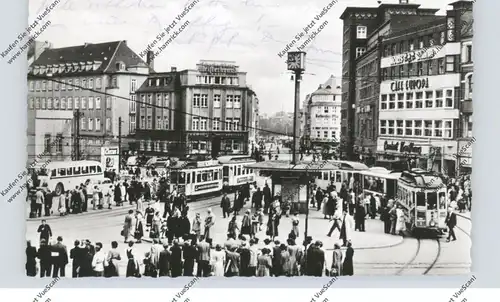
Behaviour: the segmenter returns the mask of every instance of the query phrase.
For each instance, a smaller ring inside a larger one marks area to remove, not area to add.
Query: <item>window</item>
[[[65,110],[66,108],[66,100],[65,98],[61,98],[60,109]]]
[[[88,129],[86,130],[92,131],[94,126],[94,122],[93,118],[88,118]]]
[[[107,128],[105,128],[107,132],[111,131],[111,118],[107,117],[106,119],[106,123],[105,127]],[[132,120],[134,120],[133,118]],[[135,128],[135,125],[134,126]]]
[[[87,108],[87,104],[86,97],[81,97],[81,109],[85,109]]]
[[[111,79],[111,86],[115,88],[116,88],[118,87],[117,82],[117,77],[115,76],[114,75]]]
[[[234,98],[234,108],[238,108],[237,109],[241,108],[241,96],[239,95],[235,95]]]
[[[151,108],[152,102],[152,94],[148,94],[147,97],[147,108]]]
[[[317,131],[316,133],[316,137],[319,138],[320,138],[320,131]]]
[[[215,93],[213,102],[214,108],[220,108],[221,106],[221,96],[220,94],[216,94]]]
[[[106,97],[106,109],[111,109],[112,107],[112,101],[111,97],[107,96],[109,97]],[[145,105],[141,106],[144,107],[144,106]]]
[[[97,89],[101,89],[102,85],[102,80],[101,78],[97,78],[96,81],[95,88]]]
[[[405,51],[405,42],[403,41],[402,40],[399,44],[399,49],[400,53],[404,53]]]
[[[86,79],[82,79],[82,88],[87,88],[87,80]]]
[[[394,94],[389,94],[389,109],[395,109],[396,107],[395,103],[396,97],[396,95]]]
[[[367,27],[365,26],[357,26],[357,39],[366,39],[367,37]]]
[[[86,120],[87,122],[86,118],[83,118],[83,116],[80,120],[80,126],[81,130],[86,130]]]
[[[450,120],[446,121],[445,119],[444,124],[444,137],[447,138],[452,138],[453,126],[453,121]],[[469,130],[473,129],[472,128],[472,125],[471,124]]]
[[[388,123],[388,134],[390,135],[394,135],[394,134],[395,130],[394,132],[395,121],[393,120],[389,120]]]
[[[422,122],[421,120],[418,120],[414,121],[414,136],[422,136]]]
[[[40,91],[40,81],[35,81],[35,88],[36,86],[35,90],[37,91]]]
[[[157,94],[156,95],[156,106],[159,108],[163,107],[162,106],[162,100],[161,96],[163,96],[159,93]]]
[[[34,91],[34,81],[29,81],[29,91]]]
[[[66,89],[66,85],[65,80],[61,80],[61,90],[65,90]]]
[[[418,45],[419,49],[423,49],[424,47],[424,39],[423,37],[419,37],[418,40]]]
[[[34,109],[34,100],[35,99],[31,98],[29,100],[29,109]]]
[[[414,63],[409,63],[408,66],[408,77],[411,77],[416,75],[415,72],[415,70]]]
[[[428,45],[431,47],[435,45],[435,40],[433,35],[432,34],[428,36]]]
[[[131,98],[129,104],[129,112],[132,113],[136,113],[136,95],[131,95]]]
[[[433,121],[429,120],[424,120],[424,136],[427,137],[431,137],[432,135],[432,131]]]
[[[146,129],[145,117],[143,116],[141,116],[140,119],[140,129]]]
[[[443,91],[441,90],[436,90],[435,93],[435,107],[438,108],[442,108],[443,106]]]
[[[450,108],[454,108],[454,101],[453,97],[454,93],[453,94],[453,89],[447,89],[446,92],[445,107]]]
[[[67,84],[68,84],[67,89],[69,91],[71,91],[73,89],[72,80],[70,79],[68,79]]]
[[[366,50],[366,48],[364,47],[357,47],[356,50],[356,58],[357,58],[362,55],[363,55]]]
[[[380,135],[386,135],[387,133],[387,121],[385,120],[380,120]]]
[[[455,70],[455,56],[446,56],[446,72],[454,72]]]
[[[407,93],[406,94],[406,108],[408,109],[412,109],[413,107],[413,93],[411,92]]]
[[[444,74],[445,72],[444,60],[445,59],[441,58],[439,59],[438,60],[438,75]]]
[[[404,134],[403,130],[404,128],[404,124],[403,120],[396,120],[396,135],[398,135],[402,136]]]
[[[443,135],[443,122],[439,120],[435,120],[434,123],[434,136],[437,137],[442,137]]]
[[[96,131],[100,131],[101,129],[101,120],[100,118],[96,118],[95,121],[95,129]]]
[[[413,51],[415,46],[414,44],[414,40],[412,39],[410,40],[409,41],[409,51]]]
[[[41,109],[51,109],[47,107],[46,100],[45,98],[41,98]]]
[[[53,84],[52,80],[48,80],[47,85],[47,89],[48,91],[52,91],[53,89]]]
[[[94,107],[94,99],[93,97],[89,97],[88,100],[88,109],[93,109]]]
[[[473,76],[471,73],[470,75],[466,77],[465,94],[465,98],[468,99],[472,99],[473,85]]]
[[[51,135],[49,134],[45,134],[44,139],[44,152],[46,153],[50,153],[51,151]]]
[[[423,74],[423,62],[417,62],[417,76],[422,76]]]
[[[225,124],[225,130],[228,131],[232,131],[232,119],[226,119]]]
[[[405,77],[405,72],[404,65],[400,65],[402,66],[399,66],[399,73],[400,77]]]
[[[88,87],[89,89],[93,89],[94,87],[93,83],[94,85],[94,80],[93,79],[89,79],[88,82]]]
[[[43,79],[41,89],[42,91],[46,91],[46,81],[44,80]]]
[[[75,85],[74,90],[79,90],[80,88],[80,83],[79,79],[75,79],[74,82]]]
[[[425,108],[432,108],[433,106],[433,91],[425,91]]]
[[[54,98],[53,104],[53,108],[56,109],[60,109],[60,105],[59,100],[58,98]],[[50,101],[50,98],[49,99]]]
[[[62,133],[58,133],[56,136],[56,140],[57,144],[55,144],[56,153],[61,154],[62,154],[63,150],[63,137]],[[64,172],[66,171],[64,170],[63,170]]]
[[[147,129],[152,129],[152,116],[148,116],[147,119],[147,126],[146,124]]]
[[[54,90],[57,91],[59,90],[59,85],[60,87],[59,82],[54,82]]]
[[[200,106],[203,108],[207,108],[208,106],[208,95],[206,94],[202,94],[201,97],[201,102]]]
[[[397,108],[400,109],[404,109],[404,93],[399,93],[397,96]]]
[[[423,108],[423,92],[416,92],[415,95],[415,108]]]
[[[157,130],[162,129],[163,123],[161,116],[157,116],[156,120],[157,124],[156,122],[156,128]]]
[[[330,107],[326,106],[324,108],[324,113],[327,114],[329,113],[329,108]]]
[[[80,101],[79,97],[75,97],[74,104],[74,109],[79,109],[80,105]]]
[[[170,95],[167,93],[165,93],[164,96],[164,105],[163,103],[164,108],[168,108],[170,104],[169,103],[170,99]],[[164,115],[166,115],[165,113]]]
[[[68,97],[67,100],[67,109],[72,110],[73,108],[73,101],[72,97]]]
[[[239,131],[241,130],[240,127],[240,119],[235,118],[234,120],[233,118],[234,129],[235,131]]]
[[[473,61],[472,58],[472,45],[466,45],[466,59],[465,63],[471,63]]]
[[[136,122],[134,118],[131,118],[129,121],[129,131],[130,133],[134,133],[136,128]]]
[[[163,120],[164,124],[164,128],[165,130],[169,130],[169,122],[168,117],[164,116]]]
[[[101,109],[101,99],[100,97],[96,97],[95,100],[95,109]]]
[[[194,94],[193,99],[193,107],[200,107],[200,94]]]
[[[40,109],[40,99],[38,98],[36,98],[35,103],[35,109]]]
[[[408,136],[412,136],[413,134],[413,121],[411,120],[406,120],[405,123],[405,135]]]
[[[395,75],[396,67],[390,67],[390,75],[389,75],[391,79],[397,78],[396,77],[396,73]]]
[[[205,118],[201,118],[200,123],[200,130],[204,131],[208,130],[207,125],[207,119]]]
[[[381,94],[380,106],[381,110],[386,110],[388,108],[387,101],[387,96],[388,95],[384,94],[382,96]]]
[[[132,79],[131,82],[131,93],[135,93],[136,89],[137,82],[136,84],[136,79]]]
[[[193,118],[192,121],[192,130],[199,130],[199,119],[197,118]]]
[[[53,109],[52,98],[48,98],[47,101],[47,109]],[[42,98],[42,103],[45,103],[45,98]]]
[[[220,131],[220,118],[214,118],[213,121],[213,129],[211,130],[216,131]]]
[[[233,108],[233,104],[234,96],[232,95],[226,95],[226,108]]]

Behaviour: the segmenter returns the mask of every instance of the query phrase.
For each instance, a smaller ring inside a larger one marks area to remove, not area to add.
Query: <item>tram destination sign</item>
[[[219,184],[218,182],[213,182],[215,183],[211,183],[196,185],[194,189],[196,191],[206,190],[216,188],[218,188]]]

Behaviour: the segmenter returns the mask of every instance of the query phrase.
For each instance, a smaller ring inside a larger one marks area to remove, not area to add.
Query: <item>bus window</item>
[[[100,166],[97,166],[97,171],[98,173],[102,173],[102,170]]]
[[[445,192],[441,192],[440,194],[439,192],[439,209],[442,210],[446,209],[446,194]]]
[[[60,168],[62,169],[58,169],[58,175],[61,176],[66,176],[66,169],[64,168]]]
[[[94,173],[95,174],[97,170],[97,167],[95,166],[90,166],[90,169],[89,170],[91,174]]]
[[[336,181],[338,182],[342,182],[342,175],[341,171],[336,171]]]
[[[66,175],[70,176],[73,175],[73,169],[71,168],[67,168],[66,171]]]
[[[84,166],[83,168],[82,166],[82,174],[89,174],[89,167],[88,166]]]
[[[435,192],[428,192],[427,195],[427,208],[428,210],[432,210],[437,209],[437,193]]]
[[[73,174],[75,175],[79,175],[81,174],[80,167],[74,167],[73,170]]]
[[[224,177],[228,177],[229,175],[229,168],[228,166],[224,166],[223,169],[223,175]]]
[[[425,199],[425,193],[423,192],[417,192],[416,195],[417,199],[416,204],[418,207],[424,207],[426,206]]]
[[[57,175],[57,173],[55,169],[54,168],[51,172],[51,177],[56,177]]]

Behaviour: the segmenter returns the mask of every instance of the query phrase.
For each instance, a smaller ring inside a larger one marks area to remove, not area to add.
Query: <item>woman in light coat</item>
[[[398,205],[396,209],[396,218],[397,216],[396,225],[396,234],[398,234],[402,235],[402,232],[405,231],[405,216],[403,210],[402,210],[400,205]]]
[[[328,196],[329,195],[325,194],[324,199],[323,197],[321,208],[322,208],[322,212],[324,216],[324,219],[327,219],[328,214],[329,216],[327,205],[326,207],[328,200]]]
[[[212,275],[218,277],[224,277],[224,265],[226,261],[226,254],[224,250],[223,252],[221,245],[217,244],[214,251],[210,253],[210,257],[211,257],[210,261],[212,268]]]
[[[270,275],[270,270],[272,267],[272,263],[270,254],[271,250],[265,247],[261,250],[262,254],[258,255],[257,258],[257,276],[260,277],[269,277]]]
[[[338,243],[335,243],[334,246],[333,256],[331,270],[331,275],[334,276],[340,276],[343,270],[343,257],[342,252]]]

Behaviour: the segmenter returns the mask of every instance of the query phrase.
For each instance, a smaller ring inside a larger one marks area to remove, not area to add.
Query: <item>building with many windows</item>
[[[302,143],[306,146],[310,147],[328,145],[333,146],[337,145],[340,140],[340,107],[341,89],[337,84],[333,74],[325,83],[320,85],[316,91],[306,96],[306,100],[303,109],[303,120]]]
[[[460,57],[463,52],[460,40],[460,31],[456,25],[460,6],[454,3],[452,10],[447,11],[447,16],[419,27],[418,30],[410,29],[383,37],[383,56],[380,63],[382,81],[380,86],[379,135],[377,143],[378,161],[413,159],[418,167],[442,172],[451,176],[455,176],[460,138],[464,130],[461,121],[461,80]]]
[[[44,151],[56,160],[76,159],[73,147],[79,140],[80,158],[100,160],[102,145],[116,145],[119,130],[118,121],[120,117],[125,126],[129,124],[129,98],[135,85],[140,86],[152,69],[126,45],[126,41],[117,41],[95,44],[87,43],[83,45],[61,48],[48,48],[37,58],[29,68],[28,77],[28,139],[28,152],[30,159]],[[128,136],[129,127],[122,127],[122,136]],[[62,149],[52,142],[61,137]],[[74,129],[68,132],[67,127]]]
[[[173,70],[167,74],[152,74],[137,93],[137,97],[145,100],[147,105],[158,100],[156,92],[170,95],[170,103],[173,107],[169,112],[168,128],[159,129],[160,116],[156,112],[157,108],[145,109],[144,113],[137,114],[135,137],[139,144],[139,151],[147,155],[167,154],[180,156],[188,154],[247,154],[256,138],[251,137],[251,128],[258,126],[258,113],[256,109],[258,102],[255,93],[246,83],[246,72],[241,72],[235,62],[223,61],[211,61],[201,60],[196,69],[190,69],[179,71]],[[157,90],[150,85],[162,87]],[[160,119],[165,122],[165,113]],[[167,78],[172,78],[166,85]]]

